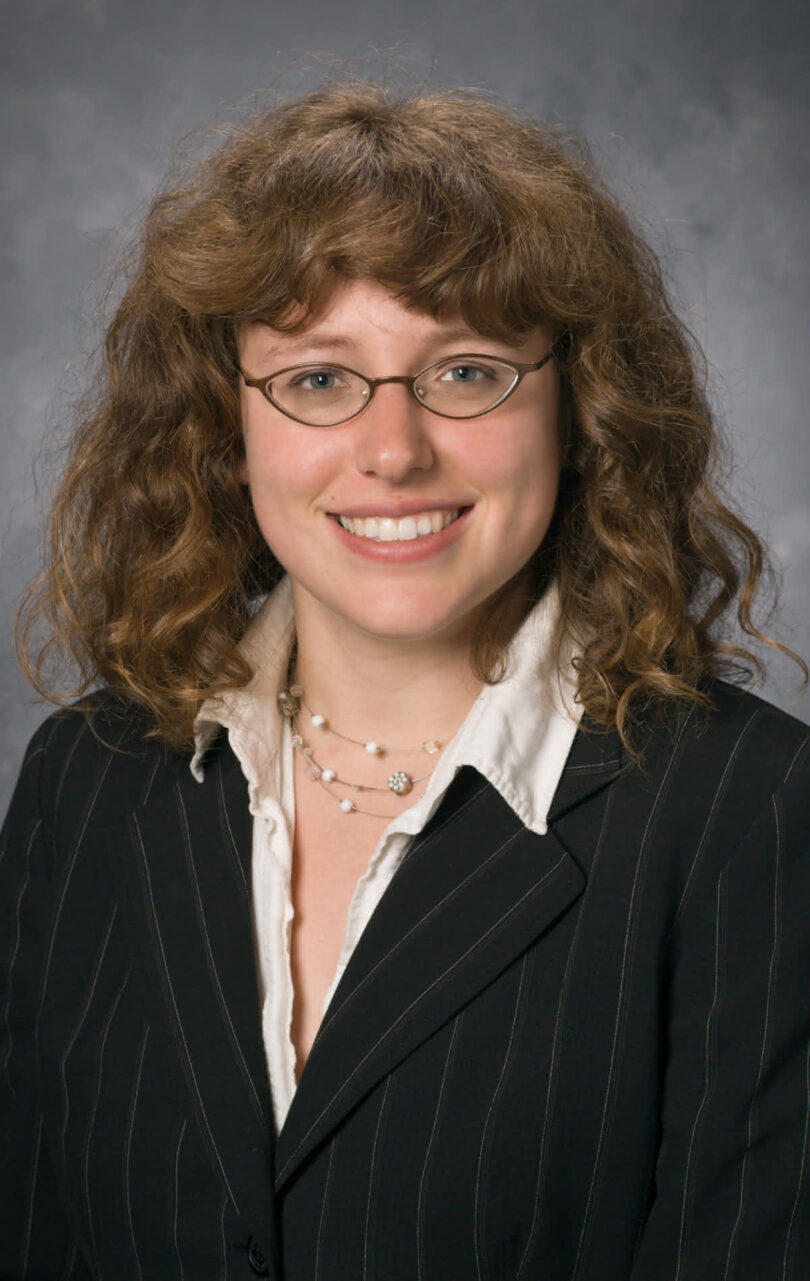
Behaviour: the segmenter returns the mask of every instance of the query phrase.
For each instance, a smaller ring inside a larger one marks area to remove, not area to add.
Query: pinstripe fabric
[[[0,1277],[6,1278],[185,1278],[253,1276],[245,1247],[249,1236],[222,1177],[212,1177],[211,1146],[177,1057],[178,1028],[168,1019],[166,1000],[143,956],[155,948],[146,912],[132,915],[133,884],[140,884],[136,844],[128,828],[130,812],[139,814],[142,800],[171,798],[178,762],[132,737],[132,720],[102,715],[97,731],[124,750],[111,752],[84,726],[83,718],[68,714],[51,719],[32,745],[4,835],[0,865],[3,903],[16,883],[19,911],[2,923],[3,1027],[2,1163]],[[250,1141],[265,1182],[264,1224],[272,1224],[272,1189],[267,1172],[271,1156],[261,1148],[262,1078],[256,1067],[242,1067],[238,1088],[251,1115]],[[236,1004],[219,1015],[227,1030],[254,1017],[248,932],[248,980]],[[247,898],[232,857],[213,871],[219,895],[233,887],[247,917]],[[54,797],[61,788],[60,805],[38,815],[39,797]],[[193,893],[174,883],[196,913]],[[229,836],[215,817],[211,832]],[[186,859],[181,831],[177,853]],[[240,1050],[250,1053],[250,1036]]]
[[[703,728],[689,719],[655,730],[641,769],[624,761],[615,735],[578,734],[543,838],[528,831],[494,790],[471,769],[461,770],[436,816],[414,844],[361,938],[321,1027],[282,1132],[274,1143],[261,1038],[249,901],[250,823],[241,773],[224,738],[212,746],[202,786],[190,780],[186,762],[142,740],[133,713],[99,699],[94,733],[75,712],[53,717],[32,740],[1,848],[0,1101],[2,1112],[0,1275],[3,1281],[275,1278],[297,1281],[803,1281],[810,1272],[810,746],[807,729],[759,701],[718,686],[716,711]]]

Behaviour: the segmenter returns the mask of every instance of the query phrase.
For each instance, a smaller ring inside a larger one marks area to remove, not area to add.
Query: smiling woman
[[[399,99],[368,83],[326,87],[243,123],[193,173],[155,198],[106,339],[98,382],[84,402],[51,522],[51,559],[20,612],[20,656],[37,688],[64,703],[57,658],[78,664],[80,702],[57,710],[32,740],[3,833],[1,860],[0,1273],[4,1281],[273,1276],[279,1281],[531,1281],[802,1281],[810,1269],[808,826],[810,818],[810,731],[727,680],[760,665],[730,631],[763,641],[752,614],[765,554],[756,536],[717,496],[717,440],[696,351],[668,301],[657,262],[589,164],[585,147],[470,93],[430,92]]]

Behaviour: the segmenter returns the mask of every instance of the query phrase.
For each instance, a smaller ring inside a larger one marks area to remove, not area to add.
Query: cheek
[[[335,456],[335,442],[319,437],[312,438],[287,425],[246,422],[244,431],[245,457],[241,465],[240,479],[248,484],[251,502],[257,523],[267,545],[288,571],[294,573],[307,561],[318,538],[324,510],[329,508],[328,494],[333,488],[339,461]]]
[[[254,504],[300,497],[315,498],[334,473],[335,442],[323,436],[312,435],[271,410],[259,420],[243,412],[243,436],[245,455],[239,466],[239,479],[250,486]]]
[[[528,434],[522,443],[518,464],[519,471],[528,486],[545,497],[550,493],[556,495],[562,456],[561,436],[555,405],[553,412],[550,410],[536,425],[535,429]]]
[[[556,495],[561,459],[561,451],[557,426],[540,422],[514,433],[493,433],[480,441],[479,446],[470,456],[469,476],[483,491],[495,496],[500,494],[510,502],[538,506],[543,510]]]
[[[521,441],[519,447],[493,461],[493,469],[498,469],[497,491],[500,495],[501,516],[516,556],[520,559],[527,558],[533,554],[546,536],[555,509],[559,484],[561,453],[556,426],[547,431],[540,427],[537,431]]]

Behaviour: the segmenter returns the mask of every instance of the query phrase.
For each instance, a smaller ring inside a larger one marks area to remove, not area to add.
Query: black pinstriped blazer
[[[259,1020],[249,902],[250,825],[244,779],[224,736],[211,748],[202,785],[191,779],[187,760],[139,739],[137,718],[100,699],[95,728],[123,750],[109,751],[74,711],[56,715],[34,736],[7,822],[0,864],[2,915],[2,1167],[0,1277],[15,1278],[210,1281],[266,1275],[293,1281],[806,1281],[810,1271],[810,730],[767,705],[720,684],[714,713],[702,732],[693,717],[654,734],[642,770],[623,759],[617,736],[578,733],[554,802],[548,836],[528,832],[492,787],[468,767],[460,772],[437,815],[406,858],[363,935],[327,1013],[281,1134],[273,1135]]]

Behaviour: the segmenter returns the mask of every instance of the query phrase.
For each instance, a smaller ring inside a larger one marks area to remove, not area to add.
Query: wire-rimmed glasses
[[[297,422],[314,427],[336,426],[356,416],[370,403],[378,387],[387,383],[399,383],[405,386],[420,405],[437,415],[458,419],[473,419],[488,413],[503,403],[516,389],[525,376],[544,367],[555,353],[553,347],[541,360],[531,363],[522,363],[475,353],[462,353],[431,364],[412,376],[404,375],[370,378],[352,369],[329,363],[312,363],[284,368],[266,377],[252,378],[239,369],[247,386],[258,389],[273,406]]]

